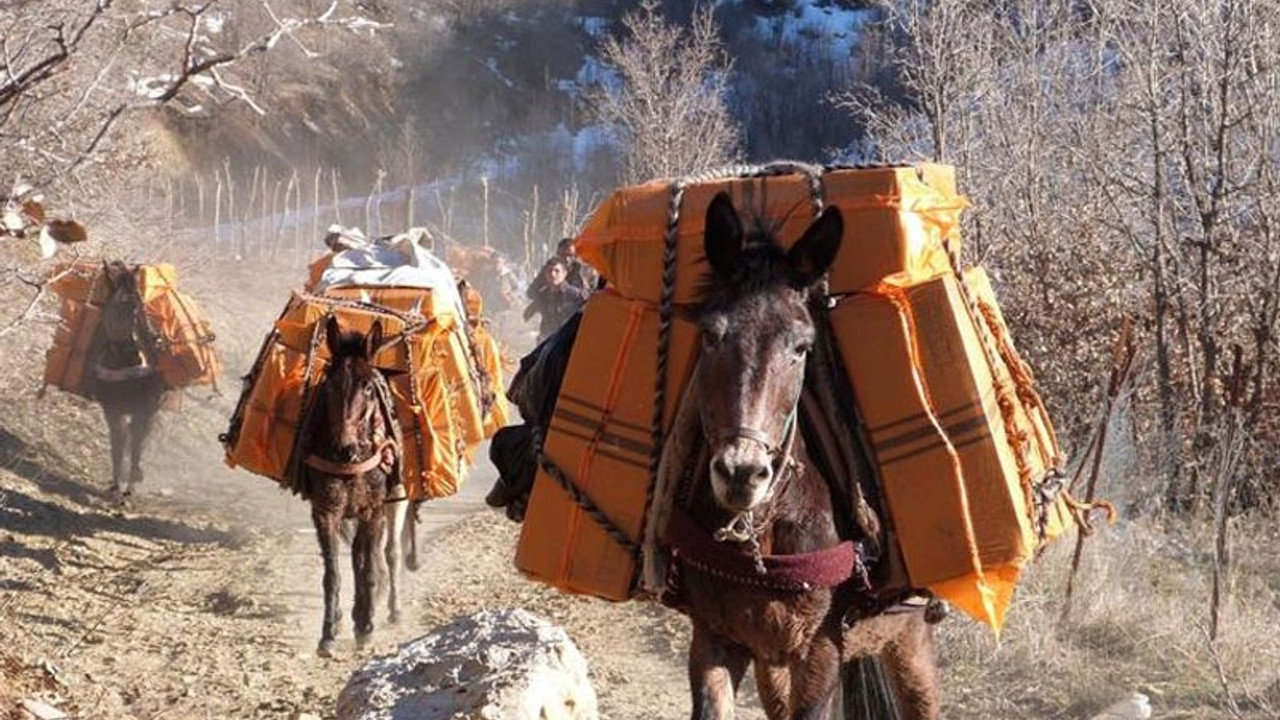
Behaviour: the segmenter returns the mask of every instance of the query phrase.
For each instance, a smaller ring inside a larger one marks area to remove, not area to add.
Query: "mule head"
[[[138,326],[143,317],[143,304],[135,271],[121,261],[103,262],[103,277],[107,292],[101,318],[101,328],[107,340],[112,343],[136,346],[138,338]]]
[[[361,456],[371,452],[374,441],[373,432],[378,404],[379,372],[372,362],[383,342],[382,324],[376,320],[367,334],[341,332],[336,316],[329,316],[325,326],[325,338],[330,357],[329,368],[319,390],[320,411],[328,429],[327,433],[333,458],[343,463],[365,459]]]
[[[699,374],[701,424],[710,447],[710,479],[715,500],[723,509],[739,512],[755,509],[772,498],[803,384],[805,361],[815,339],[815,327],[808,308],[809,293],[833,262],[840,244],[844,224],[838,208],[827,208],[789,251],[783,251],[770,231],[758,228],[747,231],[726,193],[715,196],[707,211],[704,247],[712,272],[704,303],[697,312],[702,340]]]

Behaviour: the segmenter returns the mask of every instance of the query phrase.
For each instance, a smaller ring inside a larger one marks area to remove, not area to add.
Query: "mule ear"
[[[728,194],[722,191],[713,198],[707,210],[704,249],[713,272],[722,276],[730,276],[737,269],[738,261],[743,251],[744,233],[742,224]]]
[[[341,339],[341,330],[335,315],[329,315],[326,320],[325,329],[325,337],[326,343],[331,359],[338,357],[340,353]]]
[[[365,358],[372,361],[374,357],[381,347],[383,342],[383,335],[382,322],[379,320],[374,322],[370,330],[365,337]]]
[[[787,253],[787,261],[801,284],[807,286],[821,278],[828,270],[834,261],[840,247],[843,233],[843,219],[841,211],[837,207],[828,206],[811,225]]]

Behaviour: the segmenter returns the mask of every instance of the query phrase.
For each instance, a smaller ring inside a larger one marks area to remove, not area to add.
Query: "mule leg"
[[[829,716],[833,694],[838,686],[841,666],[841,653],[838,643],[832,638],[820,633],[813,641],[807,654],[791,666],[790,676],[790,705],[788,717],[794,720],[826,720]]]
[[[688,669],[692,698],[692,720],[732,720],[735,713],[736,691],[752,658],[745,648],[719,641],[706,628],[694,622]]]
[[[402,543],[402,534],[405,528],[408,505],[407,495],[403,485],[396,485],[389,495],[385,504],[386,528],[386,541],[384,546],[385,566],[387,571],[389,624],[397,624],[400,619],[400,610],[398,597]]]
[[[126,492],[131,492],[133,485],[140,484],[143,480],[144,474],[142,466],[142,457],[155,421],[158,410],[158,402],[148,399],[144,406],[131,415],[129,431],[130,457],[130,489]]]
[[[321,550],[324,567],[323,577],[324,609],[321,639],[316,653],[322,657],[333,657],[336,644],[336,626],[340,615],[339,604],[340,574],[338,552],[341,520],[339,511],[327,512],[314,506],[312,516]]]
[[[789,667],[778,665],[767,665],[757,662],[755,669],[755,675],[757,691],[766,714],[767,718],[786,718],[789,709],[788,702],[791,692],[791,676]]]
[[[102,407],[109,432],[111,462],[112,466],[112,487],[117,501],[123,501],[124,469],[123,465],[127,438],[124,414],[116,407],[104,403]]]
[[[903,631],[886,646],[882,657],[895,692],[903,720],[937,720],[941,715],[941,691],[933,644],[932,629],[925,621],[922,613],[914,613],[904,620]]]
[[[354,591],[355,599],[352,614],[357,648],[365,648],[374,628],[372,613],[374,587],[376,580],[375,540],[381,536],[381,509],[376,509],[372,512],[374,519],[363,518],[357,523],[355,535],[352,544],[352,558],[355,587]]]

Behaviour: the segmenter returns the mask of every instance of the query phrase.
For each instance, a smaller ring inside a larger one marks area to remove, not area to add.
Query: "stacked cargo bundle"
[[[177,272],[168,264],[144,265],[132,267],[143,306],[145,331],[143,342],[147,362],[156,368],[170,387],[181,388],[196,385],[215,385],[223,369],[214,347],[215,337],[210,325],[191,298],[177,289]],[[49,287],[59,297],[60,319],[52,347],[46,353],[44,384],[83,396],[87,391],[86,376],[89,355],[108,291],[103,264],[82,261],[54,268]]]
[[[864,427],[898,563],[905,567],[909,586],[929,590],[981,620],[999,628],[1021,567],[1043,543],[1060,533],[1071,520],[1064,496],[1053,491],[1062,460],[1049,420],[1033,388],[1030,373],[1015,352],[984,271],[959,268],[959,216],[967,202],[956,194],[954,169],[936,165],[819,169],[791,165],[754,169],[738,176],[636,186],[618,191],[596,212],[576,241],[577,252],[607,279],[607,288],[588,301],[544,446],[544,455],[634,543],[638,545],[656,471],[655,441],[661,445],[697,359],[698,329],[670,310],[662,428],[654,431],[661,305],[695,306],[710,270],[702,249],[706,208],[717,192],[727,192],[744,214],[775,230],[784,247],[794,243],[824,204],[839,207],[845,217],[843,243],[828,276],[830,328],[856,407],[846,408],[851,425]],[[561,485],[540,468],[526,515],[516,563],[524,572],[566,590],[623,601],[634,594],[637,560]],[[673,273],[669,297],[662,298],[663,279]]]
[[[223,440],[228,465],[241,467],[289,486],[297,479],[298,435],[307,414],[314,386],[318,383],[329,360],[322,334],[327,317],[334,317],[343,331],[366,333],[379,321],[386,337],[395,338],[373,360],[387,375],[404,444],[403,480],[411,500],[434,499],[457,493],[477,448],[489,436],[494,415],[505,415],[505,406],[489,399],[494,395],[487,374],[481,371],[466,317],[451,273],[408,233],[327,254],[312,265],[308,292],[294,294],[263,344]]]

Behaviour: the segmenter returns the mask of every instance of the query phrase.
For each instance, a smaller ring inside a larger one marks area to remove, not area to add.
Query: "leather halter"
[[[778,443],[774,443],[768,434],[756,428],[746,426],[728,427],[711,432],[704,431],[705,435],[713,440],[717,444],[721,444],[738,439],[746,439],[757,443],[763,447],[771,458],[774,458],[775,471],[779,470],[789,457],[794,435],[796,414],[798,410],[798,406],[788,416],[783,426],[782,438]]]
[[[389,464],[384,455],[385,451],[389,449],[398,454],[399,448],[393,439],[388,438],[375,448],[372,454],[366,460],[344,463],[339,463],[325,459],[315,454],[308,454],[304,459],[304,464],[316,470],[330,475],[344,477],[354,477],[370,471],[384,464]]]
[[[715,442],[724,443],[738,439],[745,439],[753,441],[763,446],[771,457],[775,457],[782,452],[780,444],[773,444],[768,434],[755,428],[741,426],[743,427],[723,428],[716,432],[713,437]]]

